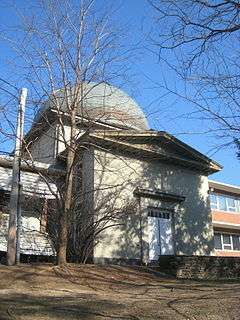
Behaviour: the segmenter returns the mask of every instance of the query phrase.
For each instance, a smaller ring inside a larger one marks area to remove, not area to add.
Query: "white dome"
[[[105,83],[98,84],[90,82],[92,83],[84,83],[81,87],[81,94],[77,97],[82,97],[79,102],[78,115],[81,116],[117,126],[139,130],[148,130],[149,128],[148,123],[141,109],[134,100],[121,90],[113,86],[111,86]],[[35,119],[36,122],[42,113],[51,108],[56,108],[56,99],[61,110],[67,112],[66,97],[66,90],[60,89],[53,94],[40,110]],[[76,93],[76,86],[68,89],[67,94],[69,104],[77,95]]]

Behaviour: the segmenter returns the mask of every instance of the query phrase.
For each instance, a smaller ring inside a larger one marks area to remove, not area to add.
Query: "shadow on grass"
[[[71,294],[71,296],[49,296],[43,295],[21,294],[7,294],[6,296],[2,296],[0,302],[0,320],[17,319],[42,319],[46,320],[51,319],[60,319],[64,320],[71,319],[109,319],[138,320],[136,316],[129,314],[124,315],[125,306],[119,303],[106,300],[102,300],[93,295],[85,294]]]
[[[124,289],[134,289],[147,287],[149,289],[154,288],[176,290],[205,292],[206,290],[225,291],[240,290],[240,285],[239,281],[216,281],[177,279],[173,277],[169,277],[147,267],[105,266],[94,266],[83,265],[79,267],[79,271],[77,277],[75,274],[76,268],[70,265],[64,269],[54,268],[57,278],[61,278],[74,284],[84,285],[96,291],[101,290],[101,285],[103,292],[107,288],[112,288],[115,286]]]

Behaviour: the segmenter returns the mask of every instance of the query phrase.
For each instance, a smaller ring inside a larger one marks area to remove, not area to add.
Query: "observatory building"
[[[35,177],[34,189],[41,185],[41,192],[35,189],[34,194],[39,194],[43,201],[42,209],[25,217],[25,223],[32,221],[34,232],[38,231],[45,235],[54,246],[54,240],[51,239],[57,219],[52,219],[57,215],[56,205],[53,209],[54,194],[64,178],[70,138],[72,134],[71,123],[72,106],[78,104],[75,119],[77,128],[74,133],[76,138],[76,156],[74,162],[74,196],[75,210],[69,228],[71,241],[70,250],[75,257],[84,254],[95,262],[142,262],[147,263],[158,260],[160,255],[211,255],[214,249],[213,230],[208,190],[208,176],[222,169],[220,165],[165,131],[156,131],[149,128],[148,122],[142,110],[134,100],[121,90],[105,83],[85,83],[80,86],[57,90],[50,95],[36,116],[32,127],[25,138],[28,149],[25,153],[26,160],[36,164],[22,169],[22,177],[27,174]],[[23,179],[23,194],[29,194],[29,179]],[[42,178],[45,171],[51,178],[47,184]],[[5,168],[11,169],[11,163],[5,159]],[[2,182],[2,189],[6,189],[7,179]],[[38,254],[45,254],[40,250]]]

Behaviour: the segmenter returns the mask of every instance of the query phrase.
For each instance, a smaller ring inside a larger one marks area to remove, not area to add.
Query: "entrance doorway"
[[[159,256],[164,255],[174,255],[173,244],[172,228],[171,221],[171,217],[170,213],[166,212],[162,212],[158,209],[150,209],[148,216],[148,227],[149,249],[149,260],[158,260]]]

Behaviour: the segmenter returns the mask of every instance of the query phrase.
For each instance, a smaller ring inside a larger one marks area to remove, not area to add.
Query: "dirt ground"
[[[0,320],[19,319],[43,320],[54,319],[71,320],[76,319],[117,320],[164,319],[175,320],[186,319],[201,320],[210,319],[219,320],[240,319],[240,282],[204,282],[176,280],[165,276],[155,271],[142,267],[99,266],[93,265],[71,265],[61,269],[52,265],[40,264],[36,265],[23,265],[15,267],[0,266]]]

